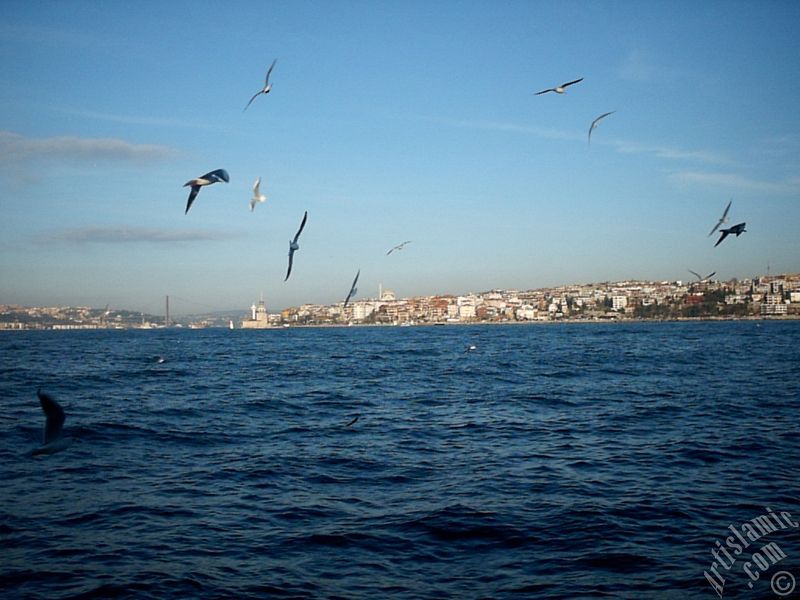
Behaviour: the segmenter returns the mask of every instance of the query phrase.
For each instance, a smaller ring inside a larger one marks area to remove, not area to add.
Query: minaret
[[[169,306],[169,297],[167,294],[166,299],[166,310],[165,323],[165,327],[169,327],[170,323]]]

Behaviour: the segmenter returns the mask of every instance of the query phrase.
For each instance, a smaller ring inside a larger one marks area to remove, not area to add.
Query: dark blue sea
[[[93,598],[301,598],[326,599],[633,598],[778,598],[800,574],[800,511],[800,321],[589,324],[245,330],[185,330],[0,332],[0,597],[18,599]],[[76,439],[67,450],[48,456],[29,456],[40,441],[44,418],[35,392],[39,386],[60,401],[66,413],[65,433]],[[785,513],[781,525],[735,554],[726,538],[756,517]],[[714,565],[724,582],[721,592],[703,575]],[[735,560],[714,563],[718,541]]]

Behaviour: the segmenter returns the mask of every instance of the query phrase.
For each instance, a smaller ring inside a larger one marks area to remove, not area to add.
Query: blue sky
[[[332,303],[343,299],[360,267],[359,297],[375,296],[379,282],[403,296],[545,286],[622,279],[690,279],[689,269],[726,278],[800,270],[800,39],[796,34],[800,5],[795,2],[157,2],[9,2],[0,30],[0,303],[105,305],[161,313],[168,293],[175,313],[247,307],[263,293],[270,310],[311,302]],[[707,234],[731,198],[730,225],[746,220],[748,232],[716,247]],[[187,180],[224,167],[232,181],[204,188],[186,216]],[[310,213],[290,280],[284,283],[288,245],[306,209]],[[242,110],[276,57],[271,93]],[[249,212],[250,189],[259,175],[268,201]],[[585,79],[562,95],[533,93],[581,77]],[[600,124],[587,144],[588,128],[595,116],[616,110]],[[385,251],[406,239],[414,243],[387,257]]]

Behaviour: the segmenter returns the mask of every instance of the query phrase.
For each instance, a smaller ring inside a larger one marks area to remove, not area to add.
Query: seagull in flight
[[[360,269],[359,269],[352,284],[349,292],[344,302],[343,308],[346,308],[348,304],[351,297],[357,293],[357,289],[356,285],[360,274]]]
[[[738,237],[741,233],[746,232],[745,227],[746,223],[743,222],[728,228],[719,229],[722,235],[716,243],[714,247],[718,246],[729,234],[734,234]]]
[[[722,215],[717,223],[708,235],[708,237],[714,234],[721,225],[728,222],[728,217],[727,219],[728,212],[732,203],[732,199],[727,205]]]
[[[539,92],[535,93],[535,95],[541,95],[550,92],[554,92],[560,94],[564,94],[567,87],[578,83],[582,81],[583,77],[576,80],[561,84],[562,85],[556,87],[543,90]]]
[[[252,213],[257,203],[262,203],[267,200],[267,196],[260,193],[261,176],[256,181],[253,187],[253,196],[250,201],[250,209]]]
[[[715,271],[703,277],[698,273],[690,269],[689,268],[689,272],[696,276],[700,282],[707,280],[711,277],[716,273]]]
[[[243,110],[244,113],[257,96],[261,94],[267,94],[271,91],[272,87],[269,82],[269,78],[277,59],[275,59],[270,66],[267,71],[264,88],[253,95]]]
[[[52,454],[65,449],[70,445],[72,438],[62,436],[62,429],[65,419],[65,414],[62,408],[53,397],[37,389],[37,395],[40,401],[43,412],[45,413],[46,419],[43,436],[43,442],[41,446],[32,451],[32,455],[45,454]]]
[[[395,250],[401,250],[408,244],[412,242],[410,241],[405,241],[393,247],[388,251],[386,253],[387,256],[393,252]]]
[[[302,232],[307,220],[307,211],[305,211],[304,216],[302,220],[299,228],[296,234],[293,239],[289,243],[289,250],[288,257],[289,257],[287,274],[284,281],[287,281],[291,273],[293,261],[293,256],[295,251],[299,250],[299,245],[298,240],[301,233]]]
[[[229,175],[227,171],[223,169],[219,169],[205,174],[198,178],[193,179],[188,182],[182,187],[191,186],[191,190],[189,195],[185,213],[186,214],[195,200],[201,188],[201,187],[213,184],[222,181],[229,182]]]
[[[595,129],[600,120],[610,115],[615,113],[617,111],[611,111],[602,114],[593,121],[588,132],[588,143],[590,143],[593,130]]]

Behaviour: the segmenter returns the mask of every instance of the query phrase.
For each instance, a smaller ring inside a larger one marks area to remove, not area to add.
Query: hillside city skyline
[[[785,273],[724,281],[697,278],[693,281],[652,281],[628,279],[620,281],[562,285],[524,290],[502,289],[456,294],[436,294],[423,296],[399,297],[391,290],[381,288],[378,297],[353,299],[345,309],[343,301],[331,304],[306,303],[270,312],[263,297],[246,309],[168,315],[168,296],[163,316],[123,308],[61,307],[25,307],[17,305],[0,305],[0,329],[154,328],[168,326],[210,327],[234,324],[235,328],[265,328],[290,325],[405,324],[556,321],[565,320],[720,318],[800,316],[800,273]]]

